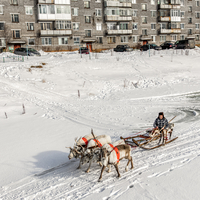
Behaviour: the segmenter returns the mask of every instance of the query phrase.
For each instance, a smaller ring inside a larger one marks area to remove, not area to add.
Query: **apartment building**
[[[0,0],[0,49],[5,49],[11,51],[20,46],[27,47],[32,47],[36,49],[41,49],[45,51],[49,51],[72,50],[77,49],[81,46],[87,46],[92,50],[99,50],[112,48],[119,44],[127,44],[132,47],[137,47],[139,44],[154,43],[159,45],[165,41],[175,41],[183,39],[191,39],[195,40],[196,44],[200,44],[200,0]]]

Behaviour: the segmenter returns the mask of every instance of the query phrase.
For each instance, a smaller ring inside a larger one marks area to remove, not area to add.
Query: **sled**
[[[158,148],[166,145],[176,140],[178,137],[171,139],[172,135],[173,128],[174,124],[169,124],[169,129],[167,133],[169,138],[170,139],[166,141],[164,145],[163,142],[163,135],[162,133],[154,135],[153,136],[153,131],[154,133],[155,129],[152,129],[147,131],[143,134],[138,135],[131,137],[126,137],[128,138],[119,137],[124,140],[126,144],[127,144],[134,148],[135,147],[139,147],[146,150],[150,150]]]

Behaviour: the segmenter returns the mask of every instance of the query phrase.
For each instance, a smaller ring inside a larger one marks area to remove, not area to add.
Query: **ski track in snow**
[[[179,102],[180,98],[186,102],[186,95],[191,96],[193,94],[177,95],[171,99],[170,96],[163,96],[157,97],[157,106],[164,101],[169,105],[169,112],[171,115],[178,114],[179,115],[175,121],[179,127],[172,133],[180,138],[165,146],[155,150],[147,151],[138,148],[132,151],[134,169],[125,172],[125,167],[126,161],[122,161],[119,167],[121,174],[121,178],[117,179],[115,170],[112,166],[112,172],[108,173],[104,172],[102,182],[97,182],[100,172],[100,167],[94,163],[89,174],[85,173],[86,165],[80,170],[76,170],[78,164],[77,160],[69,161],[61,165],[47,170],[0,188],[0,199],[5,200],[16,199],[31,199],[54,199],[83,199],[94,193],[98,194],[105,190],[111,190],[110,194],[104,197],[103,200],[112,199],[116,199],[123,195],[127,190],[131,190],[137,184],[139,185],[143,183],[142,175],[150,173],[153,168],[158,167],[167,163],[174,163],[166,170],[151,174],[145,177],[149,179],[166,175],[172,171],[182,167],[187,164],[200,155],[200,126],[198,122],[200,115],[200,109],[198,106],[198,101],[187,102],[187,106],[181,106]],[[75,105],[78,107],[73,107],[70,102],[64,103],[66,96],[59,93],[29,85],[29,91],[24,87],[21,88],[22,84],[8,81],[9,78],[18,79],[18,76],[11,77],[7,73],[9,69],[4,68],[1,74],[3,77],[0,83],[0,87],[10,94],[9,95],[17,99],[32,103],[45,111],[44,117],[51,119],[66,120],[70,120],[78,124],[82,124],[91,127],[115,132],[115,137],[122,135],[130,135],[129,130],[140,130],[141,127],[147,127],[147,124],[141,124],[140,127],[130,127],[126,124],[118,123],[118,119],[110,119],[113,123],[105,121],[103,115],[96,119],[89,116],[85,115],[86,111],[83,113],[75,112],[81,107],[81,100]],[[140,80],[146,78],[142,74],[139,68],[140,63],[152,70],[154,68],[144,60],[139,59],[135,56],[128,59],[136,59],[131,73],[137,72],[136,77]],[[117,90],[110,82],[104,81],[104,88],[98,98],[103,99],[116,98],[113,94]],[[140,99],[125,99],[120,108],[126,110],[130,104],[138,104],[139,100],[141,109],[146,110],[143,107],[148,101],[151,105],[152,97]],[[72,70],[72,73],[78,77],[88,82],[92,82],[85,74]],[[128,188],[114,189],[121,185],[128,182]],[[93,110],[98,109],[99,113],[107,107],[100,107],[89,108]],[[182,123],[188,123],[188,128],[181,128]],[[90,99],[85,105],[90,105]],[[131,116],[133,114],[127,111],[127,114]],[[161,73],[157,69],[155,73]],[[91,83],[92,87],[96,87]],[[54,97],[56,93],[56,100]]]

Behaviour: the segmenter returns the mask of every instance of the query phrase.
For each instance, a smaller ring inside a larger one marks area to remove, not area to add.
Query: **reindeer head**
[[[100,160],[104,166],[107,166],[108,162],[108,158],[110,154],[110,152],[105,148],[101,148],[100,155]]]

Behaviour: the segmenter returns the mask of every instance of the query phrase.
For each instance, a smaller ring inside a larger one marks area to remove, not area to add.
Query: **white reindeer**
[[[96,148],[95,150],[91,150],[90,152],[86,152],[82,159],[82,165],[86,164],[84,163],[89,163],[88,169],[86,170],[87,174],[90,170],[91,164],[94,163],[99,163],[101,167],[102,165],[100,161],[101,157],[100,156],[101,151],[100,148]],[[116,141],[112,144],[114,147],[121,144],[125,144],[124,140],[119,140],[117,141]],[[113,148],[108,144],[104,144],[102,148],[106,148],[108,151],[112,151]],[[108,174],[111,170],[111,168],[109,164],[108,169],[109,167]]]
[[[125,170],[128,171],[128,166],[131,161],[131,169],[133,169],[134,168],[131,153],[131,147],[129,145],[123,144],[124,145],[119,145],[115,147],[114,147],[112,151],[109,151],[105,148],[101,148],[101,162],[103,165],[99,179],[99,181],[101,181],[103,172],[108,165],[114,165],[119,177],[121,176],[119,172],[118,165],[120,160],[124,159],[124,158],[128,160],[127,166],[126,166]]]

